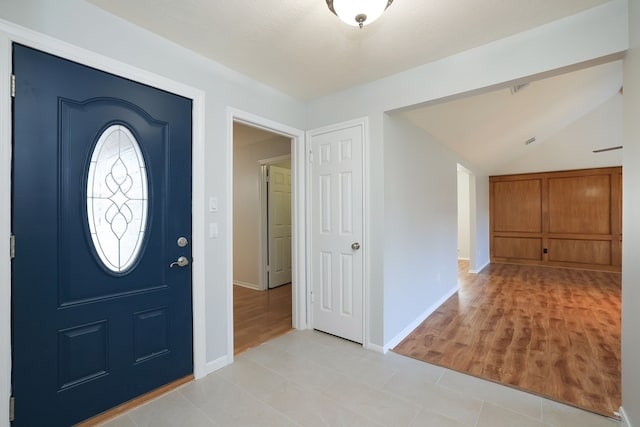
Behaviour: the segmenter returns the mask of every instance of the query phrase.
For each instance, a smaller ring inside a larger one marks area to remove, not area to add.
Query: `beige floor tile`
[[[425,363],[421,361],[391,352],[384,354],[368,351],[364,357],[369,360],[388,366],[392,369],[401,373],[405,373],[411,375],[419,375],[423,377],[429,378],[431,382],[436,383],[446,370],[443,368],[438,366]]]
[[[535,419],[541,420],[541,406],[542,400],[540,397],[468,375],[449,370],[447,369],[438,382],[441,386],[471,395],[476,398],[514,411]]]
[[[265,397],[265,402],[301,425],[308,427],[331,427],[335,426],[356,427],[380,427],[381,425],[344,407],[334,400],[315,392],[304,389],[294,383],[286,383],[279,386]]]
[[[547,425],[536,419],[528,417],[519,413],[485,402],[483,405],[477,425],[477,427],[548,427]]]
[[[240,356],[235,359],[234,363],[217,371],[217,374],[231,382],[238,385],[253,395],[261,395],[268,392],[278,385],[287,380],[284,377],[269,369],[252,361],[244,356]]]
[[[338,402],[353,411],[387,426],[407,426],[414,418],[420,408],[416,405],[398,396],[377,389],[349,378],[344,377],[330,386],[324,393],[328,397]]]
[[[218,426],[193,404],[189,401],[177,391],[173,391],[159,398],[137,408],[126,414],[132,419],[137,427],[169,427],[183,425],[193,427],[211,427]]]
[[[542,420],[546,423],[554,426],[563,427],[617,427],[621,426],[621,422],[573,407],[549,400],[543,398],[542,405]]]
[[[212,420],[221,426],[289,426],[297,425],[285,416],[279,413],[239,386],[216,374],[212,374],[202,380],[194,382],[180,389],[180,393],[200,409]]]
[[[136,427],[136,425],[130,417],[126,414],[124,414],[115,418],[104,423],[99,424],[100,427]]]
[[[271,346],[262,346],[248,351],[243,355],[247,358],[275,372],[290,381],[292,381],[304,388],[320,391],[324,389],[339,378],[341,374],[334,370],[325,367],[311,360],[288,353]]]
[[[409,427],[475,427],[475,424],[464,424],[451,418],[442,415],[435,412],[424,409],[421,409],[414,419],[410,424]]]
[[[402,373],[393,377],[384,387],[385,391],[392,392],[405,398],[429,410],[436,412],[465,424],[470,425],[474,425],[478,417],[482,405],[482,401],[467,394],[452,390],[438,385],[431,382],[429,378],[425,378],[418,375],[410,375],[406,373]]]

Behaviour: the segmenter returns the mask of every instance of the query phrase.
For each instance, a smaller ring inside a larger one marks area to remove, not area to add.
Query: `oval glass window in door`
[[[145,235],[148,207],[148,183],[146,166],[137,140],[127,127],[120,125],[112,125],[101,134],[91,156],[87,185],[87,214],[91,238],[99,258],[106,268],[113,272],[120,273],[126,272],[137,261]]]

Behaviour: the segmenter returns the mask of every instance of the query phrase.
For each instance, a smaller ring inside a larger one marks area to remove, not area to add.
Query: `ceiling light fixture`
[[[331,12],[338,16],[341,20],[349,25],[362,27],[371,23],[378,19],[387,8],[392,4],[393,0],[326,0],[327,5]]]

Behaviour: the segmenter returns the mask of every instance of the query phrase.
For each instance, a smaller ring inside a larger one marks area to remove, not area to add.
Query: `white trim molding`
[[[227,196],[226,205],[230,207],[229,218],[226,231],[227,236],[233,236],[233,123],[237,122],[249,126],[287,137],[291,139],[292,199],[292,315],[293,329],[307,329],[307,280],[306,247],[307,238],[306,194],[307,188],[306,179],[307,173],[306,162],[305,135],[304,131],[231,107],[227,107]],[[230,364],[233,360],[234,347],[233,338],[233,256],[228,257],[226,284],[227,282],[227,358]],[[228,238],[226,250],[228,254],[233,254],[233,238]]]
[[[478,268],[474,269],[469,269],[469,271],[468,272],[472,274],[476,274],[480,273],[483,269],[489,265],[491,263],[488,261],[483,264],[483,265]]]
[[[205,93],[201,90],[79,47],[0,19],[0,76],[8,76],[12,67],[12,43],[19,43],[48,53],[182,96],[192,100],[192,226],[193,262],[192,266],[193,358],[193,372],[196,379],[202,378],[209,373],[206,361],[205,254],[205,218],[204,214],[205,154],[204,126],[205,122]],[[7,84],[0,84],[0,201],[0,241],[6,242],[10,234],[11,192],[11,103]],[[10,321],[11,281],[8,245],[0,245],[0,320],[0,402],[8,402],[11,391],[11,326]],[[0,420],[8,420],[8,405],[0,403]]]
[[[383,352],[385,353],[399,344],[403,340],[425,320],[433,313],[453,295],[459,290],[455,287],[451,289],[437,301],[433,304],[424,312],[408,325],[398,334],[384,345]]]
[[[241,281],[237,280],[234,280],[233,283],[234,285],[239,286],[250,289],[255,290],[261,291],[265,289],[262,288],[258,285],[251,283]]]
[[[621,417],[621,426],[624,427],[634,427],[628,417],[623,407],[622,406],[619,408],[619,412]]]

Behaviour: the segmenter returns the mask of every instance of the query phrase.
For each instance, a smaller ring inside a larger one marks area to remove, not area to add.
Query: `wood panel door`
[[[495,262],[512,262],[617,271],[621,271],[622,189],[621,181],[622,171],[621,167],[490,177],[490,206],[491,260]]]

